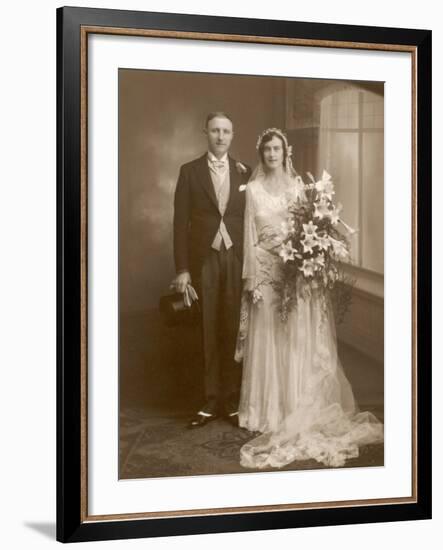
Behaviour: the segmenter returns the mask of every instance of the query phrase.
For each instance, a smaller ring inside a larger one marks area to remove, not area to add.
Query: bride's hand
[[[255,282],[254,279],[250,278],[246,279],[244,279],[243,284],[243,291],[248,292],[253,292],[255,286]]]

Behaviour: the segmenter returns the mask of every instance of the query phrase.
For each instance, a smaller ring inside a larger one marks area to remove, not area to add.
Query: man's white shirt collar
[[[208,151],[208,160],[212,162],[216,161],[223,162],[227,162],[228,158],[228,153],[226,153],[219,159],[210,151]]]

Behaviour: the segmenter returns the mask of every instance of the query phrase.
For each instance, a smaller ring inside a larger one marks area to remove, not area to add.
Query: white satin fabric
[[[292,178],[287,181],[286,191],[278,196],[269,194],[262,179],[251,181],[246,188],[244,276],[249,289],[258,288],[262,298],[254,303],[248,301],[246,336],[243,343],[243,374],[239,412],[239,423],[241,427],[262,433],[241,448],[241,465],[250,468],[282,467],[296,460],[312,459],[331,467],[342,466],[348,458],[358,457],[360,445],[383,442],[383,425],[369,412],[358,412],[351,387],[343,371],[337,353],[335,327],[328,295],[317,289],[308,296],[299,295],[296,307],[291,311],[287,320],[282,322],[278,306],[278,298],[270,282],[278,280],[281,258],[270,250],[278,241],[282,223],[288,218],[287,202],[303,194],[303,188]]]

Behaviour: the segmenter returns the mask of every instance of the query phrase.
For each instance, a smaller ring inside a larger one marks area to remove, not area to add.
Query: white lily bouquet
[[[334,204],[333,197],[335,193],[332,177],[324,170],[321,179],[317,181],[308,173],[310,183],[304,183],[300,176],[296,176],[299,188],[304,189],[304,197],[288,202],[288,219],[282,223],[280,244],[274,250],[282,260],[282,272],[277,281],[273,281],[273,286],[280,298],[280,311],[283,320],[287,319],[288,313],[295,307],[299,295],[309,296],[314,289],[329,289],[337,323],[341,322],[350,304],[352,287],[355,281],[346,276],[341,265],[343,261],[348,261],[350,257],[348,237],[356,232],[341,219],[340,214],[342,207],[341,203]]]

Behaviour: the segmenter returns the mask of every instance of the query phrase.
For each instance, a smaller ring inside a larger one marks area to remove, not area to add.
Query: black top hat
[[[163,316],[166,326],[194,325],[198,323],[200,318],[200,308],[198,300],[192,302],[190,306],[185,305],[184,294],[180,293],[174,293],[160,297],[159,308]]]

